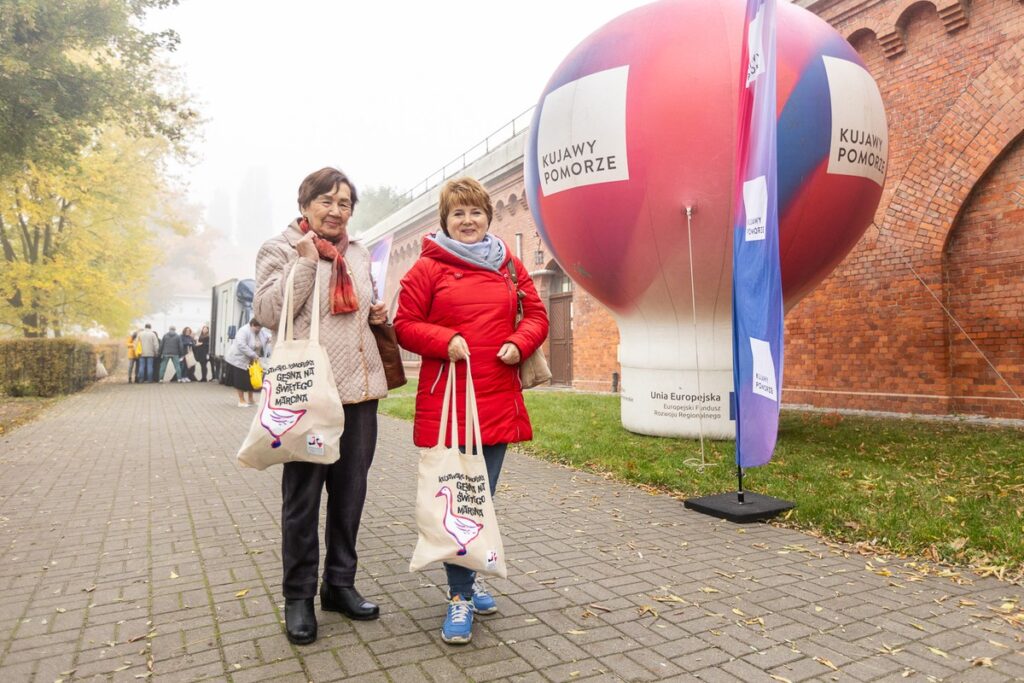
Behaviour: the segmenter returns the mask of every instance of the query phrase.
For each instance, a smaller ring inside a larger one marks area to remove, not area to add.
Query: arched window
[[[573,291],[573,282],[557,263],[551,262],[546,269],[552,272],[549,287],[549,295],[564,293],[569,293]]]

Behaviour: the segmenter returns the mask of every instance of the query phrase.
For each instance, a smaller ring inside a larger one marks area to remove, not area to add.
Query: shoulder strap
[[[510,256],[507,265],[513,285],[516,286],[518,292],[518,285],[517,270],[514,263],[514,259]]]
[[[507,265],[511,280],[516,291],[516,301],[517,309],[515,322],[516,327],[524,316],[524,312],[522,302],[526,295],[518,286],[517,270],[514,262],[514,258],[510,255]]]

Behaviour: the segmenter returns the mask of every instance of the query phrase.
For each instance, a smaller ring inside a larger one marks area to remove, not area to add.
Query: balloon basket
[[[767,520],[795,507],[795,503],[788,501],[743,490],[741,503],[739,493],[733,492],[688,499],[684,500],[684,507],[700,513],[738,523],[748,523]]]

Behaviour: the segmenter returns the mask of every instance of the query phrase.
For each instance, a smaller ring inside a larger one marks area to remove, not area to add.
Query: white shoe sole
[[[460,636],[446,637],[442,629],[441,636],[442,641],[448,644],[468,644],[471,640],[472,634],[464,637]]]

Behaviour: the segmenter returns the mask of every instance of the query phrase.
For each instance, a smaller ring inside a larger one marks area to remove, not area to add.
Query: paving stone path
[[[919,570],[835,549],[801,533],[765,525],[738,526],[686,511],[678,501],[515,454],[508,457],[496,501],[510,564],[509,579],[489,581],[500,602],[500,614],[478,618],[470,646],[448,647],[438,637],[444,606],[441,570],[408,573],[408,560],[415,541],[413,510],[416,455],[409,424],[384,417],[361,534],[359,588],[383,607],[380,621],[354,623],[335,613],[320,613],[320,638],[312,646],[291,646],[283,635],[279,551],[279,471],[240,470],[233,459],[253,411],[237,408],[233,391],[213,384],[127,385],[107,381],[60,402],[36,421],[0,439],[0,682],[109,681],[480,681],[676,680],[729,681],[1024,680],[1024,634],[998,612],[1021,603],[1020,587],[934,568]]]

